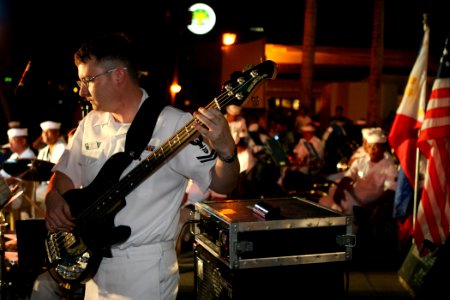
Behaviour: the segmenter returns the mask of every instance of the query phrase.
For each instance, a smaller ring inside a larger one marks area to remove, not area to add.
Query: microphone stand
[[[31,60],[29,60],[21,77],[17,86],[15,90],[15,94],[17,97],[20,89],[21,88],[23,88],[24,84],[25,78],[29,71],[31,66]]]

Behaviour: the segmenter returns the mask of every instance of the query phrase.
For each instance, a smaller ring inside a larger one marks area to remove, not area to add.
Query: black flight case
[[[303,198],[294,197],[267,199],[210,201],[195,203],[195,218],[197,222],[195,240],[195,282],[197,299],[312,299],[321,296],[332,296],[336,299],[345,298],[344,275],[345,265],[352,257],[352,249],[356,242],[352,230],[352,217],[324,207]]]

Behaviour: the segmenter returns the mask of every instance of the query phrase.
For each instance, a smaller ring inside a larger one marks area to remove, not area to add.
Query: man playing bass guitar
[[[230,193],[236,184],[239,172],[239,164],[235,154],[235,145],[226,120],[219,108],[200,108],[192,115],[169,106],[161,108],[139,84],[136,53],[128,38],[122,34],[104,35],[85,44],[73,55],[78,72],[79,95],[90,102],[92,109],[81,121],[59,162],[55,165],[46,198],[47,215],[46,224],[50,235],[46,243],[50,261],[57,264],[60,257],[66,255],[61,264],[67,261],[82,262],[93,260],[94,268],[78,278],[85,282],[85,299],[176,299],[179,277],[174,241],[178,225],[180,206],[188,179],[192,179],[205,191],[209,189],[225,194]],[[78,280],[70,267],[61,265],[53,269],[54,278],[70,281]],[[136,121],[138,114],[146,106],[150,113]],[[157,166],[150,177],[146,172],[155,162]],[[174,137],[170,138],[180,127],[184,127]],[[150,116],[153,112],[155,120],[153,124]],[[153,101],[154,110],[148,108]],[[142,135],[149,137],[142,142]]]

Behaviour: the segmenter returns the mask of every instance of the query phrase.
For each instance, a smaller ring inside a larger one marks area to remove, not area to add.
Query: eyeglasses
[[[97,75],[84,78],[78,81],[76,81],[79,87],[82,88],[83,83],[87,89],[88,87],[89,89],[89,83],[94,81],[97,77],[108,74],[109,73],[113,72],[120,68],[114,68],[109,70],[108,70],[102,73],[98,74]],[[128,68],[124,67],[120,69],[126,70]]]

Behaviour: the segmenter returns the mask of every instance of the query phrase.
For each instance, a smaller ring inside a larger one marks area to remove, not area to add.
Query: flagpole
[[[418,204],[418,197],[420,166],[420,151],[418,147],[416,147],[415,173],[414,187],[413,206],[413,231],[416,225],[416,220]],[[425,111],[426,106],[427,78],[425,78],[422,82],[419,99],[426,99],[423,101],[419,101],[419,104],[422,104],[422,107],[419,106],[419,112],[423,115]],[[424,31],[429,30],[428,25],[428,15],[424,12],[423,17]],[[414,238],[412,238],[412,243],[415,244]],[[418,131],[418,137],[420,132],[420,128]],[[425,77],[427,73],[426,71]]]
[[[415,177],[414,188],[413,205],[414,203],[413,210],[413,229],[416,225],[416,219],[418,199],[419,178],[420,170],[419,172],[420,156],[420,152],[419,148],[416,148],[416,154]],[[414,245],[414,238],[412,241]]]

